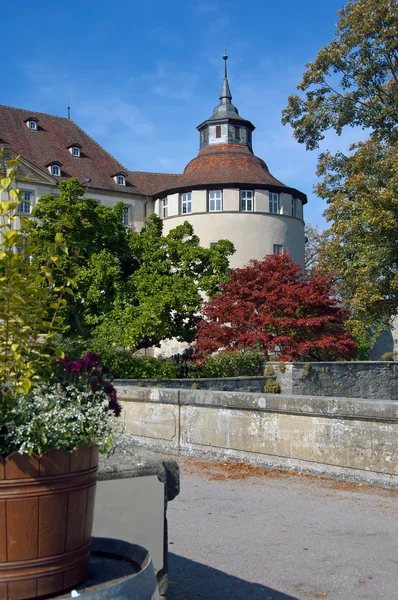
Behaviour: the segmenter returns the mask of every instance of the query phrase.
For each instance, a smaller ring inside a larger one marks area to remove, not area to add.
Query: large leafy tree
[[[134,269],[124,287],[120,290],[112,311],[108,313],[96,333],[99,339],[117,344],[139,348],[157,345],[164,339],[175,338],[181,341],[190,342],[194,339],[197,324],[200,320],[199,311],[205,295],[211,294],[218,290],[221,283],[228,278],[228,258],[234,251],[232,243],[226,240],[221,240],[209,248],[200,247],[199,237],[194,235],[192,225],[186,222],[172,230],[167,236],[162,236],[163,222],[157,215],[152,215],[146,220],[146,225],[141,232],[131,232],[129,236],[129,246]]]
[[[73,178],[59,183],[59,195],[49,194],[43,195],[33,213],[34,219],[29,220],[26,226],[26,231],[32,244],[36,249],[34,259],[36,263],[44,264],[49,248],[57,232],[61,232],[69,251],[69,256],[64,255],[59,258],[61,268],[68,269],[68,263],[73,260],[76,288],[74,297],[69,299],[69,309],[68,313],[70,328],[82,334],[86,332],[87,326],[98,320],[109,310],[115,299],[119,283],[126,279],[131,271],[130,257],[127,232],[122,223],[123,204],[119,203],[114,208],[99,204],[96,200],[84,197],[84,190],[77,180]]]
[[[84,190],[75,179],[60,183],[60,196],[48,195],[41,198],[32,215],[38,219],[30,221],[27,232],[31,241],[38,249],[33,260],[40,263],[46,255],[46,250],[56,232],[62,230],[71,257],[62,257],[63,264],[73,260],[74,269],[75,293],[69,303],[68,312],[71,333],[76,333],[89,339],[103,351],[111,344],[121,347],[139,348],[159,344],[163,339],[175,337],[180,340],[190,342],[194,338],[199,310],[205,295],[214,293],[221,282],[227,279],[229,256],[235,251],[230,241],[222,240],[208,248],[201,247],[191,225],[187,221],[163,237],[163,222],[155,215],[150,216],[141,232],[129,231],[122,223],[123,206],[121,202],[113,208],[98,204],[95,200],[84,197]]]
[[[221,286],[221,293],[212,296],[203,308],[204,319],[199,326],[195,344],[202,355],[222,349],[229,350],[251,347],[258,348],[268,357],[274,354],[281,360],[332,360],[350,357],[355,351],[356,345],[351,335],[345,330],[344,325],[348,315],[347,311],[340,307],[331,287],[330,278],[318,272],[314,272],[310,275],[305,275],[300,266],[292,263],[289,255],[273,255],[265,257],[262,261],[252,261],[244,268],[231,271],[231,280]]]
[[[398,155],[396,148],[370,138],[367,142],[359,145],[354,154],[348,157],[339,152],[334,156],[327,153],[322,156],[318,169],[324,180],[316,187],[319,196],[328,200],[329,204],[325,214],[332,225],[325,233],[326,241],[320,249],[320,267],[335,274],[335,281],[339,294],[351,308],[350,322],[352,330],[358,338],[371,340],[398,310]]]
[[[345,126],[359,126],[370,130],[377,139],[393,141],[397,141],[398,97],[398,17],[396,0],[354,0],[349,2],[340,10],[335,40],[321,49],[313,63],[309,63],[301,81],[297,87],[304,95],[293,94],[288,99],[288,106],[283,112],[283,124],[290,123],[294,130],[294,136],[309,149],[317,148],[326,131],[333,129],[340,135]]]
[[[298,88],[300,94],[289,96],[287,108],[283,112],[283,123],[290,123],[294,130],[294,136],[310,150],[316,148],[330,128],[340,134],[346,126],[357,126],[369,132],[369,139],[337,153],[324,152],[319,156],[318,172],[322,182],[315,188],[316,193],[330,204],[325,215],[331,226],[326,233],[327,243],[322,245],[320,256],[323,268],[333,274],[342,299],[351,309],[351,326],[356,335],[364,335],[364,331],[377,333],[376,324],[387,324],[393,314],[398,311],[397,276],[398,253],[397,238],[397,218],[398,90],[398,6],[395,0],[355,0],[347,3],[339,13],[335,39],[321,50],[313,63],[309,63]]]

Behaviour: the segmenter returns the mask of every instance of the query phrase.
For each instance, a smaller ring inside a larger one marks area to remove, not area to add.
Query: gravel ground
[[[169,568],[170,585],[167,600],[203,599],[214,600],[300,600],[325,598],[329,600],[398,600],[398,552],[397,491],[286,473],[267,472],[255,467],[233,463],[217,463],[177,457],[181,472],[181,493],[168,507],[170,561]]]

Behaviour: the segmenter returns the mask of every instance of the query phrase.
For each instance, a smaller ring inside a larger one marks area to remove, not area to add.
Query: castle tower
[[[197,127],[200,137],[200,147],[198,155],[188,163],[182,175],[177,177],[169,188],[157,193],[154,197],[154,209],[164,220],[164,234],[186,220],[191,222],[203,245],[208,246],[220,239],[230,239],[237,250],[230,260],[231,267],[242,267],[252,259],[261,259],[268,254],[288,252],[296,263],[304,265],[304,233],[303,206],[307,201],[306,195],[295,188],[284,184],[271,174],[265,162],[254,155],[252,148],[252,133],[256,127],[249,121],[240,116],[237,108],[233,105],[227,72],[227,57],[224,53],[224,75],[218,104],[210,117]]]

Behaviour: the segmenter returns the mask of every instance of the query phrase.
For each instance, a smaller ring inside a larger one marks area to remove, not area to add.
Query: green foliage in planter
[[[224,352],[218,354],[197,359],[189,364],[189,377],[211,378],[214,377],[220,378],[225,377],[250,376],[260,376],[263,374],[264,354],[258,351],[250,349],[244,351],[240,350]]]
[[[63,351],[55,346],[55,333],[64,329],[63,313],[67,306],[67,296],[73,297],[73,281],[61,266],[69,252],[60,227],[47,247],[48,253],[47,260],[40,265],[35,264],[36,247],[29,242],[24,232],[25,218],[17,213],[22,197],[16,186],[18,160],[5,161],[8,166],[6,176],[0,180],[0,193],[8,197],[0,202],[0,455],[6,456],[13,452],[40,454],[53,449],[71,450],[82,444],[98,445],[104,451],[111,450],[114,415],[120,412],[114,387],[102,377],[103,366],[98,355],[88,355],[80,361],[73,361],[66,358]],[[73,270],[73,258],[67,257],[71,273]]]
[[[267,393],[271,393],[276,394],[281,392],[281,390],[280,386],[278,382],[272,379],[269,379],[264,386],[264,392]]]
[[[66,294],[73,294],[71,289],[73,282],[59,267],[61,255],[68,252],[61,232],[57,232],[53,243],[49,245],[48,264],[38,267],[31,264],[31,257],[35,250],[28,242],[18,227],[18,220],[23,223],[24,218],[16,213],[21,199],[20,191],[15,188],[17,160],[9,160],[6,177],[0,180],[0,193],[7,194],[8,198],[0,202],[0,382],[3,390],[2,396],[3,412],[6,408],[7,398],[12,402],[13,394],[21,394],[29,392],[35,379],[48,366],[55,354],[62,355],[62,350],[51,348],[51,341],[55,331],[64,325],[60,312],[66,307]],[[55,282],[62,274],[62,283]]]

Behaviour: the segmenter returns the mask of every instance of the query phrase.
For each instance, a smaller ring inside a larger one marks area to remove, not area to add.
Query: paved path
[[[178,458],[181,469],[181,494],[169,505],[170,581],[168,600],[202,599],[211,600],[301,600],[325,598],[329,600],[398,600],[398,492],[302,476],[265,473],[255,468],[232,466]]]

